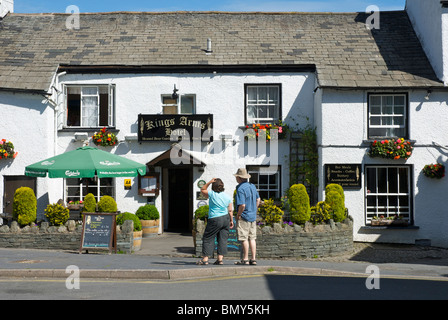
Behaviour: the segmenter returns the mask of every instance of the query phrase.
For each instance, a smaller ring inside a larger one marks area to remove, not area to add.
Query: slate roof
[[[370,31],[365,27],[366,13],[240,13],[204,12],[140,13],[121,12],[80,14],[80,30],[70,30],[65,27],[68,14],[8,14],[0,23],[0,88],[9,89],[44,91],[48,90],[55,73],[61,65],[86,67],[91,66],[219,66],[249,65],[254,66],[274,65],[288,67],[299,65],[311,65],[316,67],[319,84],[324,87],[364,88],[443,87],[442,83],[438,80],[424,52],[405,11],[381,12],[380,29]],[[202,49],[206,49],[207,37],[212,39],[212,54],[207,56]]]

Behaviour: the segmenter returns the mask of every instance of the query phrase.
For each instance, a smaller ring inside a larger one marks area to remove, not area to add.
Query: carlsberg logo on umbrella
[[[80,172],[78,171],[73,171],[67,170],[65,173],[65,175],[71,177],[80,176]]]

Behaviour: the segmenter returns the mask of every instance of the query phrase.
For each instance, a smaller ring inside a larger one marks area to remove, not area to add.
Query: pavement
[[[420,246],[354,243],[354,251],[342,256],[294,260],[290,259],[279,259],[273,260],[257,259],[257,266],[243,266],[235,265],[236,258],[225,258],[223,266],[213,265],[214,259],[210,259],[210,264],[206,266],[195,265],[199,258],[194,256],[193,240],[191,234],[166,233],[152,238],[143,238],[142,249],[132,254],[111,254],[99,251],[80,254],[76,251],[13,249],[0,248],[0,278],[66,278],[71,274],[73,269],[77,269],[81,278],[110,279],[167,280],[176,280],[278,273],[280,274],[367,277],[372,274],[367,268],[372,265],[377,266],[381,277],[448,281],[448,249]]]

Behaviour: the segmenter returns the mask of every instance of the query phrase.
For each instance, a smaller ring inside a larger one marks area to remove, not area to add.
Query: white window
[[[281,195],[280,188],[280,166],[277,167],[278,170],[274,170],[270,167],[260,166],[248,166],[247,170],[251,177],[249,181],[250,183],[254,184],[259,194],[261,199],[279,199]]]
[[[84,127],[88,128],[105,127],[111,127],[115,125],[114,121],[115,99],[115,86],[111,85],[100,85],[76,86],[66,85],[65,87],[66,107],[66,127]]]
[[[369,94],[369,138],[395,137],[400,138],[406,138],[407,134],[407,98],[406,94]]]
[[[411,186],[411,178],[410,167],[406,166],[366,166],[366,195],[366,223],[370,223],[373,217],[379,217],[383,216],[385,218],[398,216],[411,222],[411,204],[412,198],[410,184]]]
[[[280,94],[281,90],[280,85],[246,85],[246,124],[263,123],[275,123],[281,120],[281,111]]]
[[[85,178],[83,179],[72,178],[68,179],[65,179],[65,184],[66,188],[65,193],[65,199],[67,204],[71,201],[83,201],[85,196],[89,193],[91,193],[95,196],[97,203],[101,198],[102,196],[107,195],[114,197],[115,189],[114,178]]]
[[[191,94],[182,95],[178,98],[173,99],[171,95],[162,95],[162,102],[163,114],[196,114],[196,99],[195,95]]]

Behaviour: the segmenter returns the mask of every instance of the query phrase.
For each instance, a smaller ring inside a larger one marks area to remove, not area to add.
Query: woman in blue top
[[[203,258],[196,264],[203,265],[207,265],[209,257],[213,254],[215,242],[215,237],[217,237],[218,245],[217,250],[218,258],[214,264],[221,265],[223,264],[223,257],[227,252],[227,242],[229,234],[229,229],[233,227],[233,206],[231,197],[224,193],[224,184],[220,178],[213,178],[201,188],[201,193],[209,199],[209,211],[207,225],[203,235]],[[212,187],[210,191],[207,190],[211,183]]]

